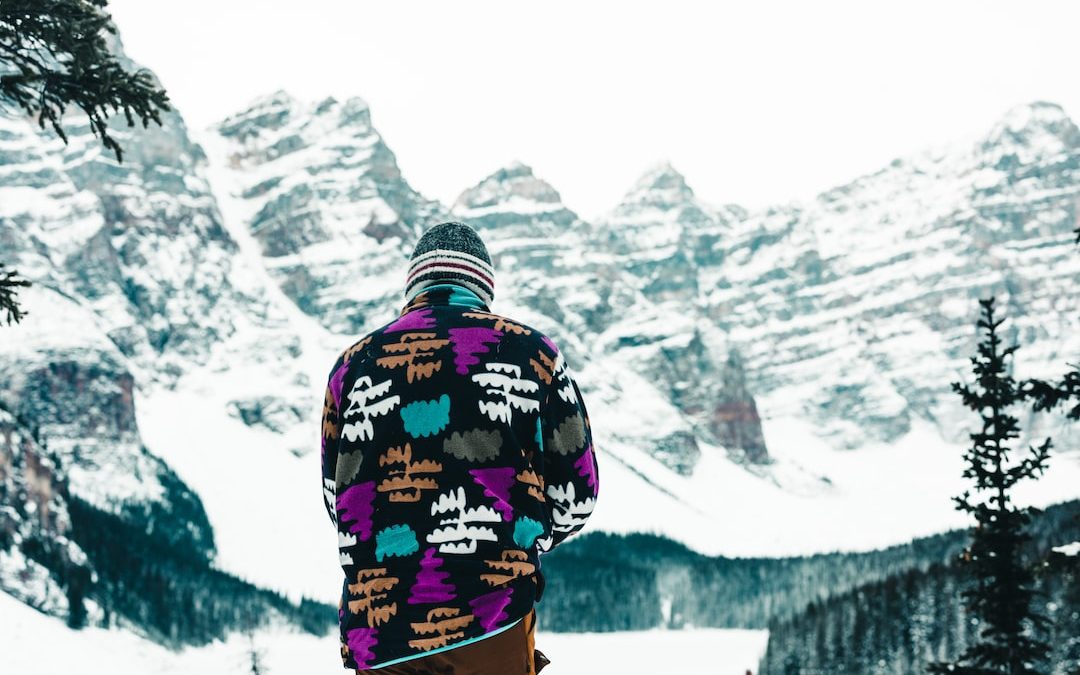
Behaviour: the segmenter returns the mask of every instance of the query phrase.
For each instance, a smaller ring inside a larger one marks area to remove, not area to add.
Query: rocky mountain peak
[[[300,106],[299,101],[283,90],[278,90],[255,99],[243,110],[227,118],[218,124],[217,129],[222,136],[241,139],[254,133],[259,129],[279,129],[288,123]]]
[[[368,103],[360,97],[351,97],[342,102],[330,96],[318,101],[300,101],[281,89],[253,100],[245,109],[226,118],[216,126],[216,131],[224,138],[246,145],[264,147],[266,155],[257,159],[263,161],[291,153],[301,148],[319,144],[320,140],[333,136],[338,143],[347,135],[364,143],[382,146],[382,142],[373,126]],[[273,138],[276,143],[269,147],[261,139]]]
[[[206,141],[213,157],[212,163],[221,162],[225,207],[246,215],[233,226],[246,229],[272,263],[269,271],[290,299],[333,331],[350,332],[378,319],[397,303],[398,279],[394,272],[423,224],[444,217],[445,208],[415,191],[403,177],[395,157],[372,123],[368,102],[357,96],[340,101],[330,96],[319,101],[299,102],[283,92],[275,92],[221,123]],[[355,278],[379,278],[387,283],[367,283],[363,295],[354,292]],[[296,255],[317,257],[319,264],[310,268]]]
[[[601,244],[619,253],[631,255],[645,254],[650,260],[667,259],[673,268],[653,271],[668,278],[684,265],[688,265],[691,253],[696,252],[707,255],[726,230],[729,223],[740,217],[733,208],[716,208],[700,200],[687,183],[682,173],[675,169],[669,161],[660,161],[648,167],[625,195],[621,203],[599,222],[596,234]]]
[[[521,214],[523,209],[531,212],[564,210],[560,195],[549,183],[535,176],[532,167],[515,160],[493,172],[474,186],[464,191],[458,198],[453,207],[454,212],[466,216],[482,215],[488,212],[512,210]]]
[[[1042,100],[1013,107],[995,124],[985,138],[983,145],[987,149],[995,147],[1021,147],[1042,156],[1080,148],[1080,129],[1060,105]]]
[[[623,200],[623,204],[642,203],[654,204],[660,206],[676,204],[694,199],[694,193],[687,183],[683,174],[674,168],[669,161],[665,160],[649,166],[626,194]]]
[[[367,101],[359,97],[350,97],[344,103],[339,104],[332,98],[325,100],[317,106],[313,113],[317,115],[333,111],[337,113],[339,126],[360,127],[371,131],[372,127],[370,109]]]
[[[519,160],[513,160],[494,173],[492,177],[503,181],[521,178],[534,178],[533,168]]]

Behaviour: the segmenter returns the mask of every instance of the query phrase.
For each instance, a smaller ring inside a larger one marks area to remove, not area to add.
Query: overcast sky
[[[462,190],[513,159],[522,160],[555,186],[569,207],[588,218],[613,207],[646,166],[668,158],[704,200],[755,207],[809,196],[923,148],[982,133],[1011,106],[1039,99],[1061,103],[1072,116],[1080,115],[1080,3],[1027,1],[773,2],[734,3],[659,1],[436,2],[332,0],[112,0],[110,6],[130,56],[156,71],[190,126],[201,129],[237,110],[255,97],[281,88],[302,99],[360,96],[371,104],[373,120],[414,188],[450,204]]]

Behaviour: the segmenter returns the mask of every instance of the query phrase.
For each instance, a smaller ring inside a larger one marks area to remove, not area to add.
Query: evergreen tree
[[[6,314],[6,322],[9,326],[13,322],[18,323],[27,313],[21,309],[17,295],[17,288],[29,286],[31,282],[18,278],[16,271],[4,271],[4,265],[0,262],[0,314]]]
[[[1020,481],[1040,476],[1045,469],[1051,445],[1049,437],[1038,447],[1031,447],[1018,462],[1010,457],[1009,441],[1019,436],[1018,420],[1006,410],[1026,398],[1024,391],[1008,371],[1006,361],[1018,348],[1018,344],[1002,348],[997,329],[1005,319],[994,319],[994,298],[980,300],[982,315],[976,325],[984,330],[984,339],[978,346],[978,355],[971,358],[977,386],[952,383],[953,390],[960,394],[965,405],[982,416],[982,430],[969,434],[974,444],[963,454],[967,464],[963,476],[974,481],[974,495],[969,489],[954,499],[957,509],[974,516],[976,523],[971,543],[963,555],[964,568],[973,583],[962,592],[966,607],[979,622],[978,634],[956,662],[937,662],[929,665],[929,672],[968,675],[1037,675],[1049,652],[1049,646],[1033,634],[1047,622],[1034,608],[1035,581],[1031,569],[1023,562],[1022,547],[1031,537],[1026,528],[1034,509],[1017,507],[1011,500],[1011,489]]]

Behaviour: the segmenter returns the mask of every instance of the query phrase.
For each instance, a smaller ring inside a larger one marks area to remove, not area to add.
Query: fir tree
[[[1033,607],[1035,579],[1031,570],[1023,561],[1022,546],[1031,538],[1026,528],[1034,509],[1016,507],[1011,498],[1011,490],[1019,481],[1038,477],[1046,468],[1051,442],[1048,437],[1038,448],[1030,446],[1022,459],[1013,460],[1009,441],[1019,436],[1018,420],[1006,410],[1025,399],[1025,392],[1008,371],[1006,361],[1018,348],[1018,344],[1002,348],[997,329],[1004,320],[994,318],[994,298],[979,301],[983,312],[977,324],[984,332],[984,339],[977,347],[978,355],[971,358],[977,386],[952,383],[953,390],[960,394],[965,405],[982,416],[982,430],[969,434],[973,443],[963,456],[967,464],[963,476],[974,481],[974,495],[970,489],[954,499],[957,509],[974,516],[976,523],[971,542],[963,556],[963,567],[973,583],[961,593],[968,611],[978,620],[978,634],[957,661],[931,663],[928,672],[967,675],[1037,675],[1049,652],[1049,646],[1034,635],[1047,621]]]
[[[15,271],[4,271],[4,265],[0,262],[0,314],[6,314],[6,324],[17,323],[27,314],[22,309],[19,302],[16,289],[29,286],[30,282],[24,279],[20,279]]]

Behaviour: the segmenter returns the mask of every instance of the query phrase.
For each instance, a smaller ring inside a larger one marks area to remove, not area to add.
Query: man
[[[539,557],[582,528],[592,511],[598,493],[598,474],[589,420],[580,392],[556,343],[536,329],[491,312],[495,274],[486,248],[474,229],[455,221],[432,226],[419,240],[411,257],[401,315],[345,349],[330,371],[322,421],[322,472],[326,509],[337,528],[343,579],[339,612],[342,665],[359,673],[453,673],[461,675],[532,675],[548,662],[534,647],[535,608],[545,587]]]

